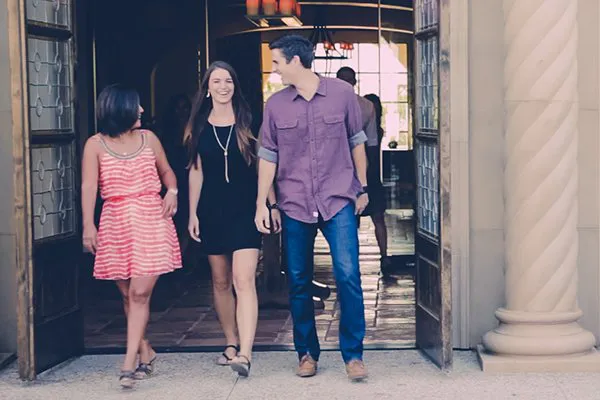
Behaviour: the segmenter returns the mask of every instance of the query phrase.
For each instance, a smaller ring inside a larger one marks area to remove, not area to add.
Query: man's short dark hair
[[[346,66],[339,69],[336,75],[337,78],[346,82],[352,85],[353,86],[357,83],[356,78],[356,74],[354,70],[351,68]]]
[[[96,111],[99,128],[101,133],[108,135],[112,137],[116,137],[132,128],[135,123],[139,118],[139,111],[140,101],[139,94],[133,89],[125,87],[120,84],[113,84],[104,88],[98,97]]]
[[[298,56],[303,66],[308,69],[311,68],[314,60],[314,46],[309,40],[302,36],[298,35],[286,35],[272,42],[269,47],[272,50],[279,49],[288,63],[291,61],[294,56]]]

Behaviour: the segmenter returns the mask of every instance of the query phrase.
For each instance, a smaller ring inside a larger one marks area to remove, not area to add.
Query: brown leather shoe
[[[351,381],[355,381],[355,382],[364,380],[368,378],[368,373],[366,368],[362,360],[352,360],[346,364],[346,370],[348,377]]]
[[[307,377],[311,377],[315,375],[317,371],[317,362],[309,354],[305,354],[301,359],[299,363],[299,366],[296,372],[297,376],[305,378]]]

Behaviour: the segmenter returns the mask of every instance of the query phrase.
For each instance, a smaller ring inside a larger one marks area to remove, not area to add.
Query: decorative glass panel
[[[74,233],[75,229],[75,197],[73,161],[74,157],[74,147],[72,142],[71,144],[50,145],[43,147],[34,147],[31,151],[32,175],[31,174],[33,201],[33,227],[35,240],[43,239],[62,234]]]
[[[38,22],[69,28],[71,24],[71,0],[26,0],[26,11],[28,20]]]
[[[437,133],[438,127],[438,114],[439,110],[438,99],[438,41],[437,37],[432,37],[424,41],[417,41],[418,49],[418,53],[421,59],[419,65],[418,96],[418,126],[420,131],[425,132]]]
[[[30,116],[31,131],[48,130],[72,130],[73,124],[72,81],[72,75],[70,67],[71,61],[71,40],[63,41],[50,39],[28,38],[28,65]]]
[[[420,283],[419,288],[421,290],[417,290],[418,296],[417,300],[419,305],[427,309],[431,313],[437,317],[439,317],[441,309],[441,293],[439,289],[440,285],[440,274],[439,267],[426,258],[419,255],[417,262],[418,263],[417,270],[418,276],[417,278]]]
[[[439,236],[438,217],[439,202],[438,193],[439,182],[438,169],[438,159],[437,144],[421,141],[416,145],[417,167],[417,191],[418,229],[436,238]]]
[[[416,20],[417,24],[417,32],[436,26],[438,22],[438,0],[416,0],[416,8],[417,16]]]

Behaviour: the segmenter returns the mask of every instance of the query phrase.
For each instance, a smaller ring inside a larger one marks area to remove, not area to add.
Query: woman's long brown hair
[[[230,75],[233,81],[234,87],[234,93],[232,98],[232,102],[235,118],[235,128],[238,146],[246,162],[250,165],[256,160],[255,146],[251,143],[256,140],[252,133],[251,129],[252,117],[250,108],[242,93],[238,77],[235,71],[228,63],[221,61],[215,61],[210,65],[205,74],[202,81],[201,86],[193,102],[189,120],[186,127],[184,135],[184,143],[187,147],[189,159],[188,166],[197,166],[197,150],[199,138],[207,124],[210,113],[213,108],[213,102],[212,98],[207,98],[209,80],[212,74],[215,70],[220,69],[227,71]]]

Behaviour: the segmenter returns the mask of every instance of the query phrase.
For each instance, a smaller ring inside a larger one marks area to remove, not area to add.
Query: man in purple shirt
[[[286,251],[291,312],[294,323],[294,343],[300,359],[297,375],[307,377],[315,375],[320,352],[315,322],[312,292],[314,237],[317,229],[321,230],[329,244],[333,261],[333,268],[341,310],[340,327],[340,346],[348,377],[353,380],[362,380],[368,376],[362,359],[365,330],[364,306],[359,267],[359,247],[356,215],[361,213],[368,204],[365,143],[367,138],[362,128],[361,111],[352,87],[344,81],[317,76],[310,70],[314,57],[313,44],[299,35],[288,35],[270,44],[274,70],[288,87],[273,95],[266,103],[260,137],[257,209],[255,222],[260,232],[268,233],[270,229],[269,208],[277,208],[282,211],[283,240]],[[267,206],[267,195],[275,180],[278,191],[278,204]]]

